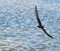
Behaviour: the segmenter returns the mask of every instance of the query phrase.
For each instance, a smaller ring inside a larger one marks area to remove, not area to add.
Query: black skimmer
[[[37,27],[42,29],[46,35],[47,35],[51,38],[54,38],[49,34],[48,34],[46,30],[45,30],[43,25],[42,24],[40,19],[39,18],[37,7],[35,5],[35,15],[39,25]]]

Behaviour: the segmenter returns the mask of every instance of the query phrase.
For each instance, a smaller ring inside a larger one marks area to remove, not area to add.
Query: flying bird
[[[46,30],[45,30],[43,25],[42,24],[40,19],[39,18],[37,7],[35,5],[35,15],[39,25],[37,27],[42,29],[46,35],[50,37],[50,38],[54,38],[49,34],[48,34]]]

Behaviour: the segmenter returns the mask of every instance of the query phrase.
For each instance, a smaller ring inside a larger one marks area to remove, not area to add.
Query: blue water
[[[59,36],[60,32],[60,2],[59,4],[60,0],[12,0],[14,1],[10,0],[0,0],[0,51],[60,51],[60,34]],[[37,6],[39,13],[39,15],[41,19],[42,23],[47,31],[49,33],[51,33],[49,34],[55,38],[53,39],[49,38],[42,30],[37,28],[38,23],[35,16],[35,10],[34,12],[35,5]]]
[[[60,2],[60,0],[43,0],[41,1],[48,2]]]

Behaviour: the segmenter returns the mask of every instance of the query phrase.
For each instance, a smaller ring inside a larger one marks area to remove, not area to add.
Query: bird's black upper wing
[[[44,28],[42,29],[46,34],[47,35],[51,38],[54,38],[49,34],[48,34],[46,30]]]
[[[37,7],[35,5],[35,15],[39,24],[39,27],[41,25],[42,26],[41,22],[39,18]]]

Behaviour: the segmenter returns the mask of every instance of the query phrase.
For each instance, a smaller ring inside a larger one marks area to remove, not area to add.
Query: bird
[[[37,27],[42,29],[46,35],[50,37],[50,38],[54,38],[48,33],[47,32],[44,28],[44,26],[43,26],[39,17],[38,10],[37,11],[37,6],[35,4],[35,14],[37,21],[39,25]]]

